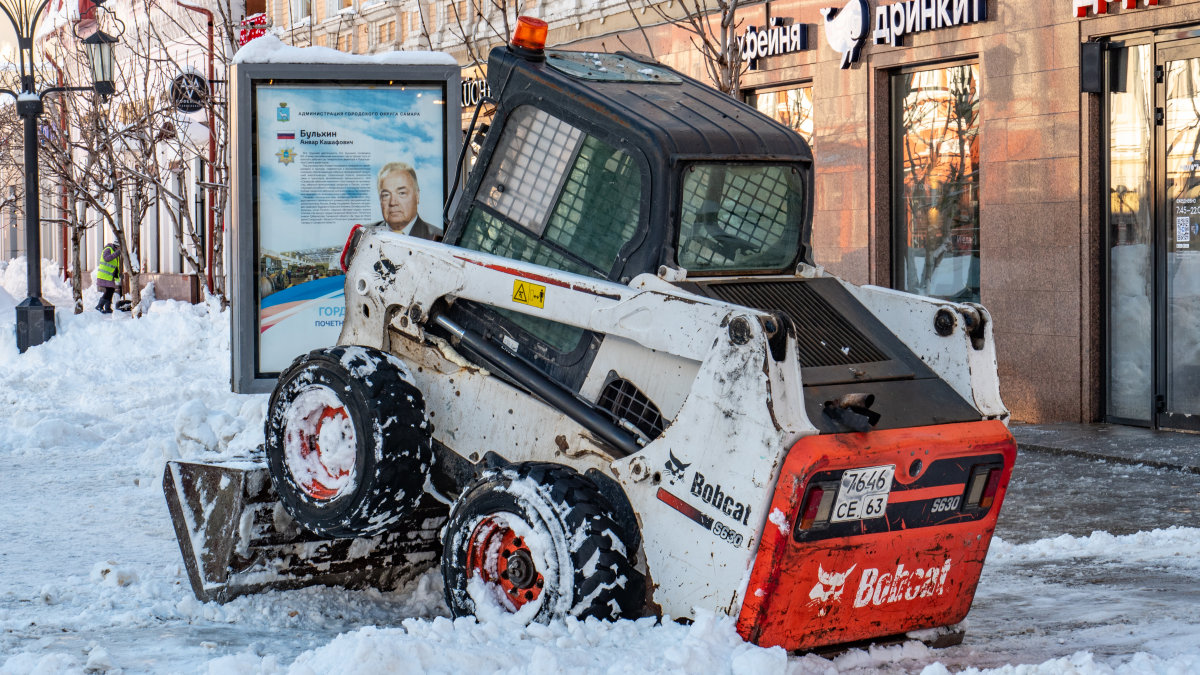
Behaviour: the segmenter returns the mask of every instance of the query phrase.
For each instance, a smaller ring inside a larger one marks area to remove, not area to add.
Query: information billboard
[[[337,343],[344,311],[344,276],[338,262],[348,234],[355,224],[439,232],[459,134],[458,67],[447,64],[412,64],[404,66],[313,64],[298,70],[293,64],[240,64],[234,68],[237,93],[235,197],[237,206],[234,289],[233,391],[269,391],[275,378],[300,354]]]

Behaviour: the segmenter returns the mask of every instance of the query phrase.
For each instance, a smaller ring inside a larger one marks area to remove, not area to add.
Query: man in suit
[[[374,224],[379,225],[385,224],[393,231],[440,242],[443,233],[441,229],[422,220],[418,214],[419,190],[416,173],[412,166],[402,162],[392,162],[383,166],[379,172],[377,184],[383,220]]]

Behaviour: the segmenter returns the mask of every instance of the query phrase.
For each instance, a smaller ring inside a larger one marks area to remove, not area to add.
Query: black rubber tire
[[[370,536],[385,532],[414,510],[421,498],[433,457],[423,398],[402,363],[393,356],[372,348],[340,346],[315,350],[296,359],[280,377],[271,396],[265,427],[266,456],[272,481],[284,507],[300,526],[319,535],[338,538]],[[298,483],[288,463],[286,436],[289,413],[301,393],[323,386],[331,391],[348,415],[355,434],[354,483],[331,498],[317,499]]]
[[[537,564],[538,556],[534,556],[539,581],[544,573],[546,582],[536,600],[541,606],[529,610],[528,621],[544,623],[568,616],[584,619],[590,617],[612,620],[641,617],[645,607],[645,578],[636,568],[636,552],[630,544],[636,539],[613,520],[613,509],[592,481],[569,467],[550,463],[523,463],[487,472],[463,492],[452,508],[443,539],[442,571],[447,605],[456,617],[479,614],[467,585],[472,573],[469,550],[478,536],[475,531],[496,517],[513,518],[524,527],[539,533],[553,550],[545,552],[540,558],[560,561],[561,574]],[[505,597],[500,583],[489,586],[496,595]],[[503,609],[513,613],[514,607],[508,606]]]

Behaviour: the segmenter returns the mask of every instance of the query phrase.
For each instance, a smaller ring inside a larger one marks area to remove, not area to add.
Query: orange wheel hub
[[[545,582],[542,574],[538,571],[527,542],[510,528],[494,517],[488,517],[479,523],[472,533],[468,543],[467,560],[468,577],[478,575],[483,581],[500,589],[514,612],[540,597]]]
[[[323,425],[328,421],[335,420],[341,423],[347,419],[348,415],[343,407],[333,408],[325,405],[312,434],[302,434],[300,440],[301,445],[300,454],[302,458],[309,459],[315,452],[315,457],[311,457],[332,482],[336,482],[345,477],[349,472],[349,468],[341,468],[332,473],[322,457],[322,452],[319,441]],[[310,497],[317,500],[325,501],[336,497],[339,493],[338,489],[328,487],[315,477],[309,481],[305,481],[301,486]]]

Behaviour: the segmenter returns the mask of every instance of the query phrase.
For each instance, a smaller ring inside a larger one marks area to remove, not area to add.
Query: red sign
[[[1077,18],[1083,18],[1087,16],[1089,8],[1096,15],[1108,14],[1110,4],[1118,4],[1124,9],[1136,9],[1139,3],[1144,6],[1157,6],[1160,0],[1073,0]]]
[[[238,45],[243,46],[252,40],[266,34],[269,23],[266,13],[258,13],[245,17],[239,24]]]

